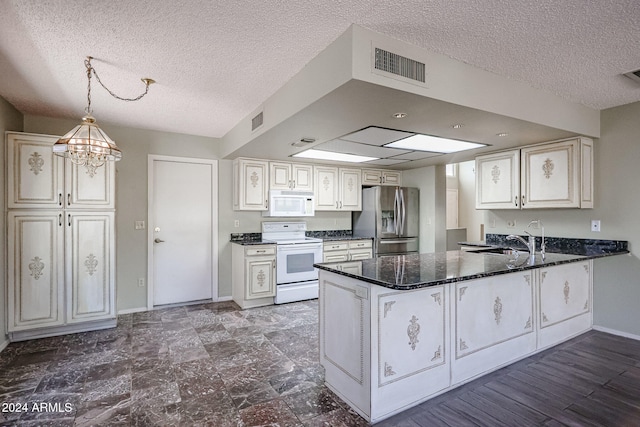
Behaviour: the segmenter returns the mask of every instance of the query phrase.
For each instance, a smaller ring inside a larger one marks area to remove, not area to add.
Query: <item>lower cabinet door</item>
[[[63,261],[64,253],[64,225],[61,211],[26,212],[14,211],[8,214],[8,286],[7,291],[8,331],[12,332],[64,324],[64,265]]]
[[[540,305],[541,327],[544,328],[563,321],[581,314],[587,313],[590,309],[589,263],[585,262],[541,269],[540,274]]]
[[[275,296],[275,259],[272,257],[255,257],[251,258],[247,258],[245,263],[246,269],[246,299],[251,299],[269,297]]]
[[[380,296],[378,304],[378,328],[379,332],[378,343],[378,387],[383,386],[388,383],[412,376],[446,363],[445,350],[445,341],[447,334],[445,327],[445,303],[446,305],[444,287],[433,287],[426,290],[412,291],[406,291]]]
[[[114,267],[115,254],[114,229],[114,212],[100,213],[67,213],[65,218],[66,222],[67,257],[67,323],[74,323],[112,318],[116,316],[115,310]]]

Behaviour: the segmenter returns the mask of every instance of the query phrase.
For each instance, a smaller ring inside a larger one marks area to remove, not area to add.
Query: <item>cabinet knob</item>
[[[71,195],[69,192],[67,195],[67,203],[69,207],[71,204]]]
[[[525,204],[525,196],[524,194],[522,195],[521,206],[523,206],[524,208]]]

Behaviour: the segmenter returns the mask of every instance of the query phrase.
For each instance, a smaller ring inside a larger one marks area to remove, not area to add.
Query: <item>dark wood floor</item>
[[[633,340],[595,331],[591,331],[567,342],[488,375],[379,423],[375,427],[478,426],[608,426],[623,427],[640,426],[640,341]]]

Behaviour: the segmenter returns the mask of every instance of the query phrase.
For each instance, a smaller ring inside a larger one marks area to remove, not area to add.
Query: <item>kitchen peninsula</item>
[[[345,269],[330,263],[318,264],[320,285],[320,360],[325,369],[325,383],[364,418],[374,423],[515,361],[589,330],[592,326],[592,292],[593,258],[628,253],[626,242],[596,245],[613,250],[584,251],[580,254],[547,253],[544,259],[538,254],[531,258],[527,252],[518,254],[454,251],[425,254],[386,256],[355,262],[353,268]]]

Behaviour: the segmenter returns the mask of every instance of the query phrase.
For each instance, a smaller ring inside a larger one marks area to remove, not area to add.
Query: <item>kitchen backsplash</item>
[[[546,251],[551,252],[593,255],[628,251],[628,241],[608,240],[584,239],[553,237],[545,237]],[[485,240],[488,245],[492,245],[510,247],[522,247],[522,244],[516,241],[510,241],[506,240],[507,235],[503,234],[486,234]],[[536,247],[538,251],[541,246],[541,238],[536,235]],[[522,237],[527,240],[529,236],[523,235]]]

